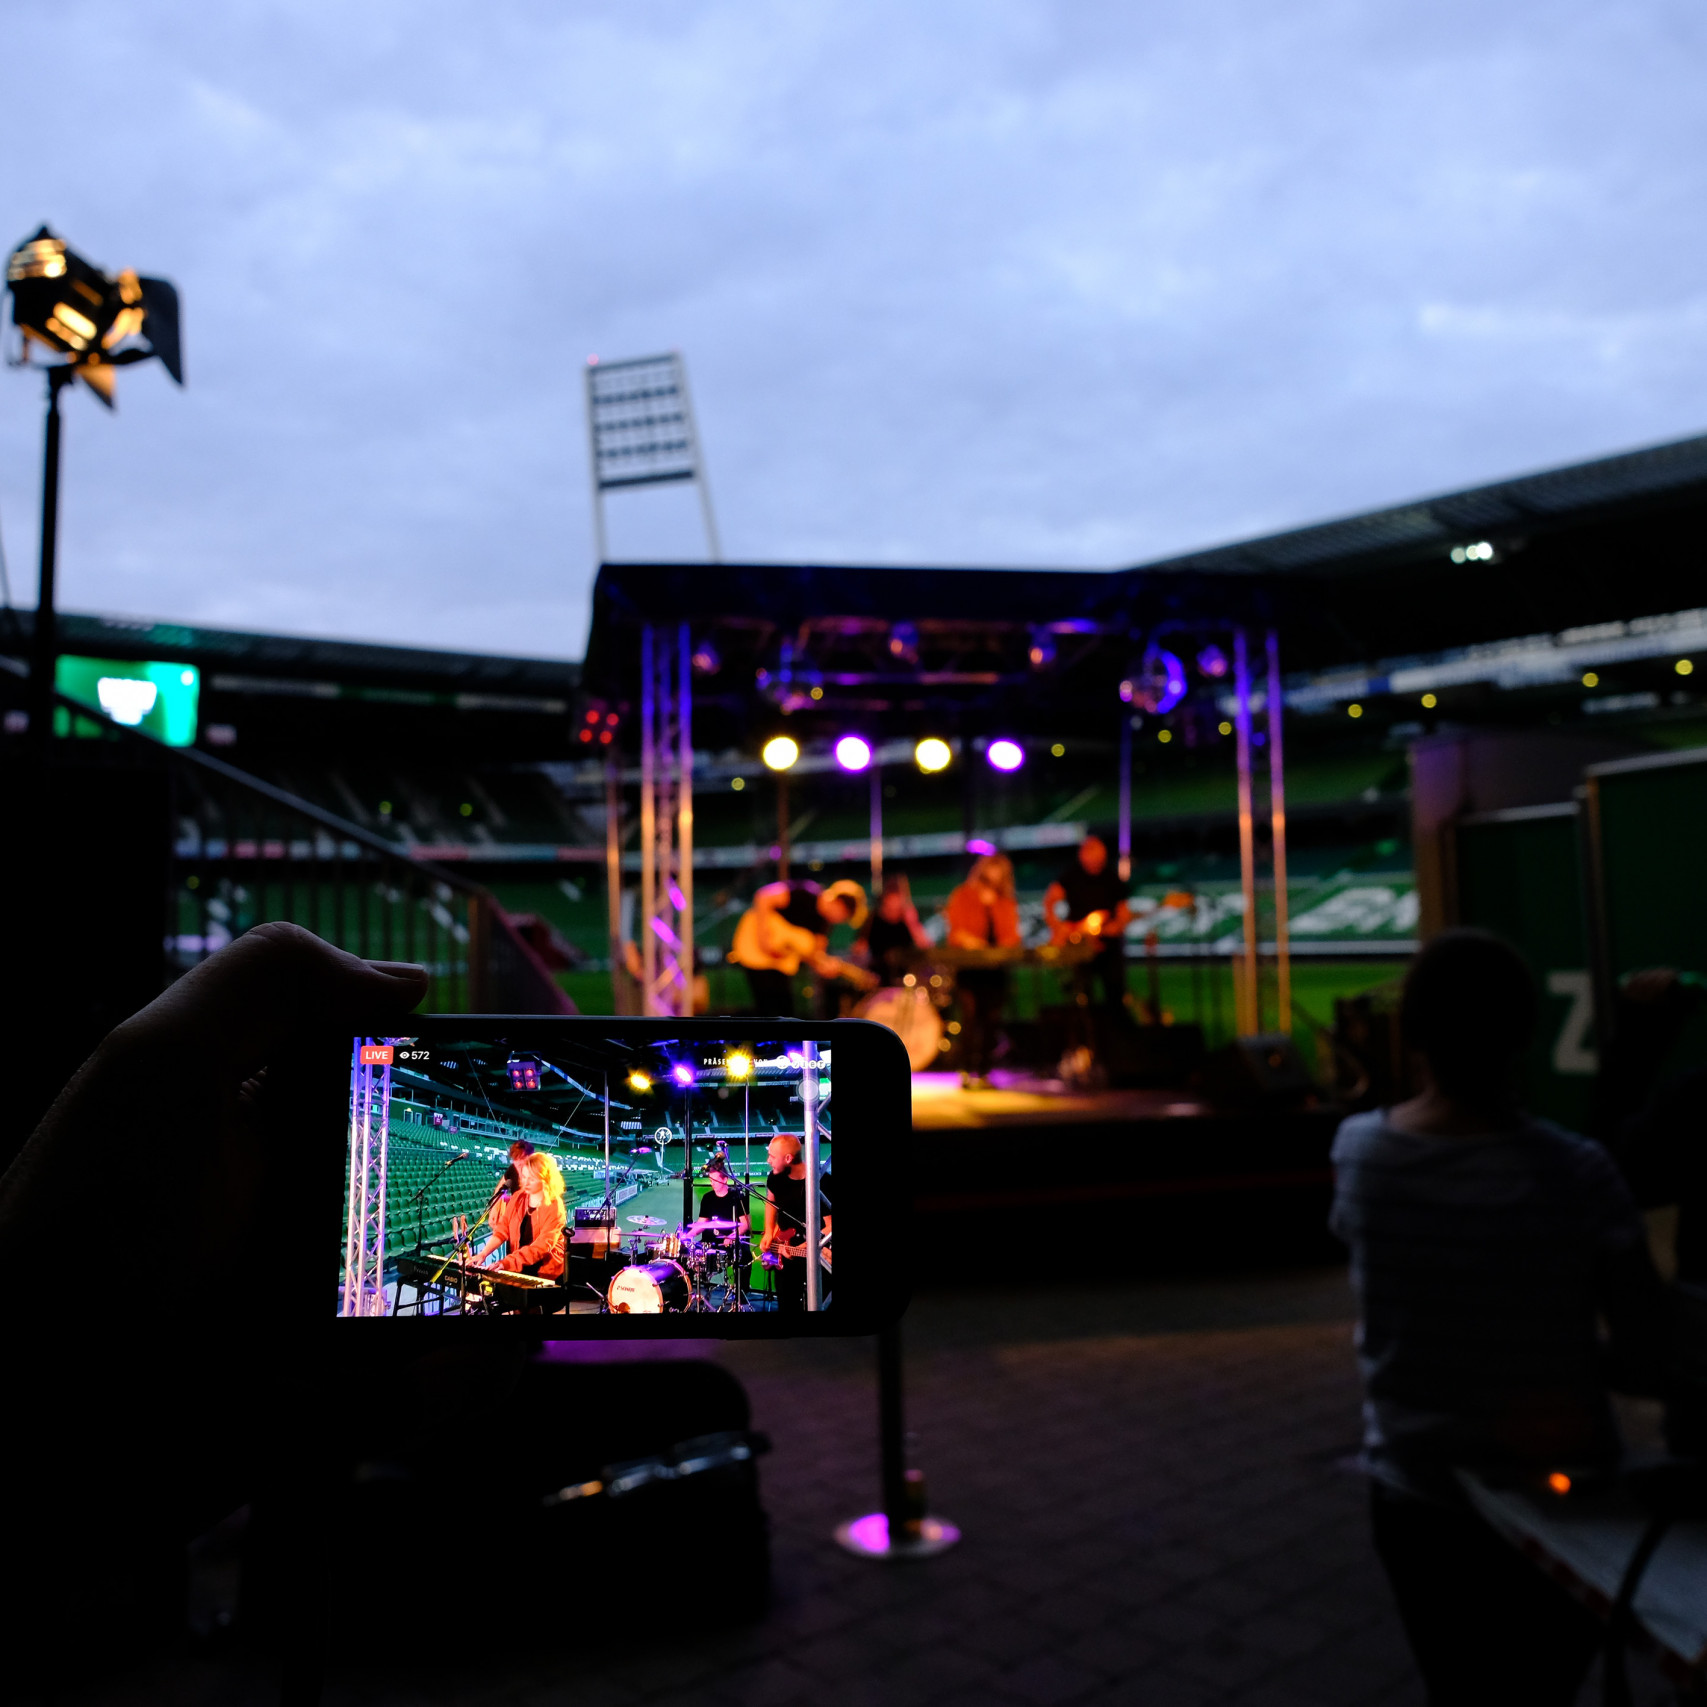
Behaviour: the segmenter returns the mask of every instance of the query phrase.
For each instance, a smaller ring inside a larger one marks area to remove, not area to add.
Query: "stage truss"
[[[692,1016],[695,963],[693,945],[692,644],[689,627],[685,624],[643,629],[641,637],[641,883],[638,931],[642,972],[642,1012],[649,1015]]]
[[[386,1230],[387,1155],[392,1072],[389,1049],[358,1037],[353,1051],[349,1165],[343,1288],[339,1314],[343,1316],[382,1316],[387,1313],[383,1271]]]

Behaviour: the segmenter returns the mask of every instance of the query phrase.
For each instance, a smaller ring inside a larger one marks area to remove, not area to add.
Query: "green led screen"
[[[199,670],[192,665],[154,661],[136,662],[63,655],[57,659],[55,684],[60,693],[105,712],[115,722],[141,729],[169,746],[189,746],[196,740],[199,695]],[[71,718],[62,712],[56,720],[56,733],[68,734]]]

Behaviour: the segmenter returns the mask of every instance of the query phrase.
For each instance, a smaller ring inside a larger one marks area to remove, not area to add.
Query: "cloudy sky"
[[[67,406],[61,569],[64,607],[269,629],[575,657],[583,644],[593,560],[581,391],[584,360],[681,348],[689,363],[726,555],[736,559],[1110,567],[1707,429],[1707,16],[1694,0],[1287,0],[867,0],[551,0],[157,3],[140,0],[10,0],[1,70],[0,239],[14,244],[45,220],[96,263],[170,276],[183,292],[188,388],[178,393],[155,363],[123,375],[116,417],[80,393]],[[34,603],[40,382],[0,371],[0,522],[16,601]],[[695,515],[681,490],[625,498],[611,516],[614,556],[698,555]]]

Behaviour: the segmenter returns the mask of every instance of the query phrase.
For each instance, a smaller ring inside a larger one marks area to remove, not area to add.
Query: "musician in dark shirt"
[[[805,1239],[807,1177],[802,1140],[795,1135],[779,1135],[771,1140],[767,1154],[770,1171],[766,1186],[765,1219],[760,1244],[761,1255],[774,1254],[782,1263],[775,1271],[777,1307],[783,1313],[803,1313],[806,1307],[807,1261],[821,1239]],[[822,1180],[819,1190],[822,1235],[831,1232],[830,1200]]]
[[[1090,1003],[1094,982],[1102,985],[1103,1005],[1116,1010],[1123,1008],[1126,994],[1124,946],[1124,931],[1132,916],[1128,901],[1129,884],[1110,866],[1106,844],[1093,834],[1082,842],[1075,862],[1064,870],[1044,893],[1044,912],[1056,944],[1094,939],[1099,945],[1096,955],[1074,970],[1079,1000]]]
[[[744,1187],[731,1179],[727,1165],[720,1155],[712,1158],[706,1169],[708,1187],[700,1197],[697,1213],[699,1218],[733,1221],[737,1224],[737,1235],[723,1235],[725,1239],[735,1236],[745,1237],[750,1225],[748,1195]]]
[[[893,874],[885,878],[881,896],[859,939],[867,967],[887,985],[899,984],[916,952],[931,947],[931,942],[920,923],[905,875]]]

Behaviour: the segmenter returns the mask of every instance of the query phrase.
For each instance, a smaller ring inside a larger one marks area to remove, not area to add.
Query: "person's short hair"
[[[1399,1023],[1406,1044],[1424,1057],[1439,1089],[1456,1100],[1487,1103],[1509,1100],[1514,1096],[1513,1069],[1532,1038],[1537,1016],[1537,990],[1528,964],[1510,943],[1483,930],[1460,928],[1442,932],[1427,943],[1413,961],[1404,982]]]
[[[509,1146],[508,1154],[514,1159],[524,1159],[534,1154],[534,1148],[530,1142],[520,1139],[515,1139]]]
[[[777,1134],[768,1142],[772,1145],[779,1143],[787,1145],[791,1155],[799,1155],[803,1149],[803,1140],[798,1136],[790,1134]]]
[[[713,1156],[706,1165],[705,1171],[708,1176],[718,1176],[727,1180],[731,1175],[727,1164],[721,1156]]]

